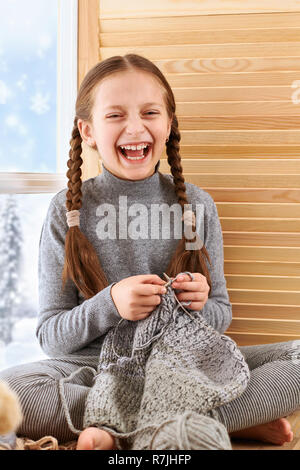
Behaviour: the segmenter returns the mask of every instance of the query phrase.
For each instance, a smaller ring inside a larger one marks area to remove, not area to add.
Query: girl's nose
[[[137,134],[140,132],[144,131],[144,126],[142,121],[140,117],[135,118],[131,117],[133,118],[128,118],[126,129],[128,134]]]

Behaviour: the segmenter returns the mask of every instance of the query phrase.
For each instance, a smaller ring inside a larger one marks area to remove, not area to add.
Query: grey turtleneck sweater
[[[71,354],[82,355],[98,355],[106,333],[119,322],[121,318],[111,296],[111,287],[120,280],[132,276],[143,274],[155,274],[165,280],[163,276],[179,241],[177,229],[183,224],[175,215],[167,220],[171,221],[162,228],[162,221],[167,219],[170,206],[178,204],[172,176],[158,172],[161,162],[157,163],[153,176],[138,181],[124,180],[114,175],[102,165],[103,169],[102,174],[84,181],[82,185],[82,207],[80,211],[80,228],[95,248],[109,285],[90,299],[85,300],[72,281],[68,281],[63,292],[61,279],[65,253],[64,247],[66,233],[68,229],[66,218],[66,189],[57,193],[51,200],[40,236],[38,269],[39,275],[39,310],[36,334],[43,351],[50,357],[57,357]],[[221,228],[216,206],[211,196],[199,187],[190,183],[185,183],[188,200],[196,216],[198,233],[203,241],[211,259],[212,267],[208,264],[212,283],[212,290],[208,300],[200,312],[208,323],[220,333],[224,333],[231,323],[232,313],[224,275],[223,241]],[[162,217],[155,212],[159,206],[162,210]]]

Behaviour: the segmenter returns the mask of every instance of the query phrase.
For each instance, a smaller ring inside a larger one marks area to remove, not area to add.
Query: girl
[[[78,95],[68,163],[68,190],[61,190],[51,201],[40,237],[39,275],[40,304],[37,331],[39,342],[50,359],[8,369],[0,374],[19,395],[25,417],[18,433],[34,439],[51,434],[62,442],[78,437],[68,427],[59,394],[59,381],[87,365],[65,385],[65,393],[74,425],[81,430],[85,403],[99,359],[99,349],[107,332],[123,318],[135,322],[148,317],[160,302],[165,290],[161,273],[165,272],[172,278],[184,271],[192,272],[194,280],[185,275],[172,286],[182,292],[178,294],[179,301],[191,301],[189,308],[200,315],[221,334],[230,326],[232,315],[223,269],[223,239],[216,206],[210,195],[195,185],[184,182],[179,149],[180,136],[173,93],[163,74],[152,62],[138,55],[128,54],[109,58],[93,67],[82,82]],[[291,342],[240,348],[251,370],[251,380],[243,394],[228,404],[216,409],[216,416],[233,437],[254,438],[281,445],[294,439],[289,423],[284,417],[299,408],[300,368],[300,342]],[[181,208],[180,219],[171,225],[174,230],[180,225],[184,204],[190,204],[195,214],[200,206],[198,229],[204,241],[203,246],[188,248],[186,234],[177,238],[165,230],[161,239],[155,229],[161,229],[160,218],[148,212],[161,205],[165,217],[168,208],[175,204]],[[81,183],[82,141],[102,154],[103,171],[101,175]],[[108,432],[93,427],[83,430],[78,441],[77,449],[114,449],[114,440]],[[159,173],[160,159],[165,145],[172,176]],[[132,216],[139,214],[132,222],[126,215]]]

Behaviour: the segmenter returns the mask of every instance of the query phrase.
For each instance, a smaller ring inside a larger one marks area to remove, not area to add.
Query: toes
[[[269,424],[273,425],[272,426],[272,430],[279,432],[287,436],[291,433],[291,426],[288,420],[284,418],[279,418],[281,419],[276,420]]]

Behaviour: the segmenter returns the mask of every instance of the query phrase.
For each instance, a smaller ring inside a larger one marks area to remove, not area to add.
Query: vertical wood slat
[[[99,31],[99,0],[78,0],[78,86],[80,86],[82,80],[85,75],[99,60],[99,46],[98,41]]]
[[[99,4],[99,0],[78,0],[78,90],[84,77],[91,68],[100,61],[99,50],[99,12],[100,8]],[[82,172],[82,181],[100,173],[101,167],[98,153],[83,143],[82,146],[82,153],[83,163],[81,168]]]

